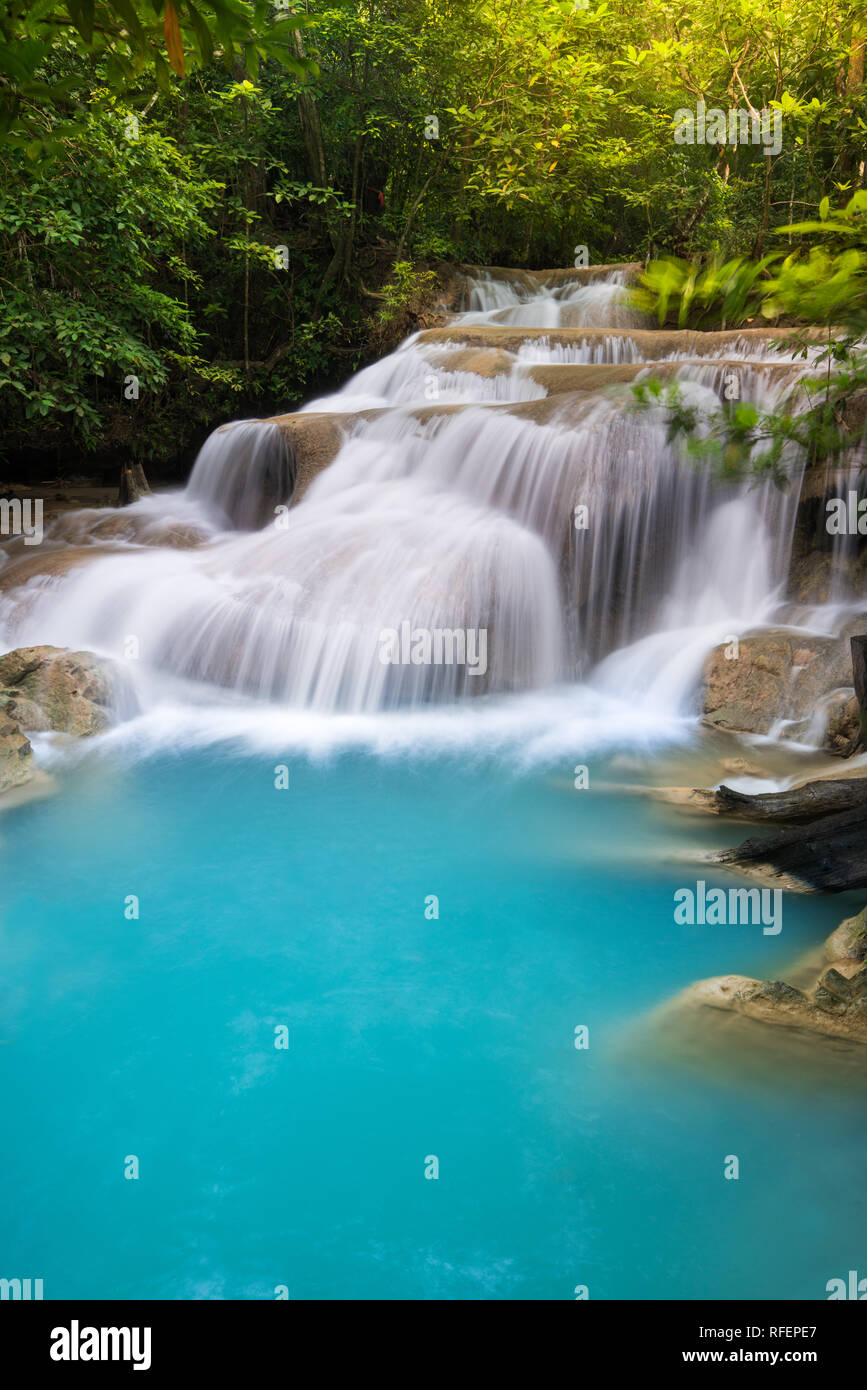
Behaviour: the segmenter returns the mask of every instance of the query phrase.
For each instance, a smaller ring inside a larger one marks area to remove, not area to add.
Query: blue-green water
[[[826,1280],[867,1265],[863,1163],[867,1128],[861,1095],[817,1085],[758,1085],[627,1056],[625,1027],[699,976],[735,971],[773,977],[845,916],[846,904],[787,897],[783,934],[765,938],[757,926],[684,927],[674,924],[672,893],[697,875],[664,857],[676,837],[671,824],[645,800],[572,790],[564,776],[507,776],[498,765],[443,756],[416,763],[345,754],[321,765],[290,757],[290,789],[274,789],[274,758],[206,751],[121,766],[105,762],[66,773],[58,796],[12,810],[0,824],[4,905],[0,946],[3,1213],[0,1228],[0,1275],[44,1278],[45,1297],[196,1298],[300,1298],[571,1298],[585,1284],[592,1298],[825,1297]],[[707,843],[707,827],[679,823],[679,844]],[[740,1180],[724,1180],[724,1159],[739,1156]],[[574,1028],[589,1026],[590,1049],[575,1050]],[[128,1155],[140,1161],[138,1181],[123,1177]],[[131,894],[141,899],[138,920],[124,915]],[[278,1026],[289,1028],[288,1050],[274,1047]],[[439,897],[439,919],[424,915],[429,895]],[[429,1156],[439,1159],[439,1179],[424,1177]]]

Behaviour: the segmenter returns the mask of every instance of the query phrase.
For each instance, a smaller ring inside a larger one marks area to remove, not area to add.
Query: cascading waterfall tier
[[[340,441],[336,456],[292,506],[296,461],[282,421],[244,421],[216,430],[203,447],[184,494],[151,498],[125,511],[148,528],[89,560],[7,589],[0,615],[8,645],[45,642],[119,655],[133,633],[151,679],[161,673],[318,710],[370,710],[456,700],[471,694],[535,690],[578,678],[680,708],[689,697],[703,653],[722,635],[769,619],[787,574],[798,489],[721,483],[673,449],[660,410],[636,411],[629,382],[654,371],[677,379],[689,400],[715,405],[725,372],[738,371],[741,396],[768,410],[790,394],[806,367],[756,333],[681,334],[649,329],[623,301],[624,269],[602,274],[479,273],[467,279],[467,309],[446,328],[413,336],[396,353],[356,374],[338,394],[313,403],[293,421],[327,419]],[[204,543],[182,550],[159,542],[159,514],[197,525]],[[60,527],[48,548],[65,544]]]

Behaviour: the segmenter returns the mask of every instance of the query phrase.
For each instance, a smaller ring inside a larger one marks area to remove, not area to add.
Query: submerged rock
[[[715,356],[727,352],[737,354],[747,348],[766,345],[806,331],[788,328],[745,328],[710,332],[691,330],[661,330],[657,328],[579,327],[531,327],[522,325],[468,324],[459,320],[449,326],[427,330],[420,335],[421,344],[458,344],[462,346],[491,347],[517,353],[526,343],[540,340],[565,346],[580,344],[613,344],[619,339],[633,341],[644,361],[650,362],[680,354],[684,356]],[[811,341],[822,342],[822,330],[807,329],[806,334]]]
[[[51,542],[63,542],[73,545],[110,545],[114,542],[153,547],[166,547],[174,549],[191,549],[206,543],[210,538],[210,533],[201,527],[184,521],[159,516],[149,511],[127,508],[84,511],[68,514],[55,523],[51,533]]]
[[[689,987],[674,1003],[680,1009],[695,1006],[729,1011],[752,1020],[867,1045],[867,966],[864,962],[867,951],[867,913],[866,909],[855,918],[848,919],[826,940],[824,953],[825,961],[818,968],[818,975],[812,989],[802,990],[782,981],[760,981],[743,976],[729,975],[702,980]]]
[[[114,664],[87,651],[72,652],[47,645],[14,650],[0,657],[0,716],[4,723],[17,728],[28,748],[29,744],[22,731],[44,732],[49,730],[84,737],[103,732],[111,724],[111,712],[117,702],[120,680]],[[15,747],[15,736],[10,726],[10,748]]]

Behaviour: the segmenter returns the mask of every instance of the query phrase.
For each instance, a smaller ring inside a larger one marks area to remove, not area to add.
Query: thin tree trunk
[[[249,375],[250,364],[249,345],[249,247],[245,255],[244,291],[243,337],[245,374]],[[246,229],[246,238],[249,243],[249,225]]]
[[[323,188],[327,186],[326,166],[319,111],[315,100],[303,87],[298,90],[297,100],[299,117],[307,164],[311,180],[315,187]],[[304,59],[306,54],[301,33],[297,29],[294,33],[295,48],[299,58]]]
[[[425,181],[412,203],[403,228],[395,255],[395,262],[400,260],[416,212],[436,175],[440,170],[447,156],[450,152],[450,148],[444,147],[435,167]]]
[[[848,58],[845,67],[845,83],[843,93],[853,108],[860,102],[864,86],[865,70],[865,38],[857,19],[853,25],[853,31],[850,38]],[[851,145],[842,151],[839,168],[841,182],[852,179],[858,158],[858,151]],[[863,159],[857,162],[860,165],[855,187],[859,187],[863,179]]]

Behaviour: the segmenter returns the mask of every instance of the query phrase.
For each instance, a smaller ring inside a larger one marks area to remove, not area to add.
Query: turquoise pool
[[[580,1284],[595,1298],[824,1298],[826,1280],[865,1263],[864,1105],[843,1088],[757,1085],[636,1055],[625,1041],[635,1020],[697,977],[730,971],[772,976],[841,920],[841,903],[786,898],[785,931],[773,938],[750,926],[683,928],[673,921],[672,892],[696,875],[670,859],[671,824],[645,799],[573,790],[562,765],[505,774],[501,759],[340,753],[325,760],[208,748],[121,764],[106,757],[60,771],[57,795],[13,809],[0,822],[4,904],[0,940],[4,1203],[0,1239],[5,1274],[43,1278],[46,1298],[272,1299],[285,1289],[293,1299],[571,1299]],[[679,841],[709,844],[707,827],[686,825]],[[727,1154],[740,1156],[740,1180],[723,1179]],[[289,790],[275,789],[275,767],[289,767]],[[590,1048],[575,1049],[577,1026],[589,1028]],[[132,1155],[140,1164],[137,1181],[123,1176]]]

